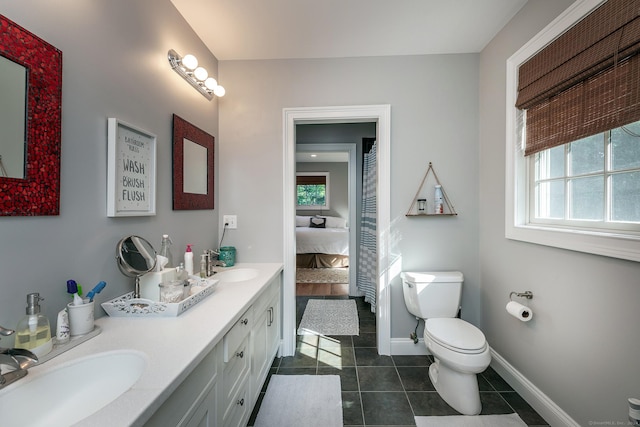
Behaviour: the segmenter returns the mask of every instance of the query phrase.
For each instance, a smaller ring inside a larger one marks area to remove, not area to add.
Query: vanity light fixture
[[[225,95],[225,90],[213,77],[209,77],[206,69],[198,65],[198,60],[194,55],[188,54],[182,57],[174,50],[170,49],[168,52],[168,60],[172,69],[182,77],[201,93],[205,97],[210,100],[215,96],[221,97]]]

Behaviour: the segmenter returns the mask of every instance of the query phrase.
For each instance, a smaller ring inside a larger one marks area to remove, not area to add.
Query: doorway
[[[283,319],[283,340],[281,348],[281,356],[291,356],[295,354],[296,332],[296,310],[295,287],[296,255],[295,244],[295,212],[296,128],[296,124],[343,123],[376,122],[376,138],[378,142],[378,167],[377,176],[378,180],[377,197],[378,202],[377,217],[377,263],[376,336],[378,352],[384,355],[390,355],[390,306],[389,269],[390,188],[390,105],[373,105],[368,106],[318,107],[288,108],[283,110],[284,122],[283,136],[284,142],[284,243]]]

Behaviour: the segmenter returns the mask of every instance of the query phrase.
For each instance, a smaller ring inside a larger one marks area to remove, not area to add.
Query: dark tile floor
[[[375,318],[362,298],[355,298],[359,310],[360,336],[299,336],[295,356],[275,358],[269,374],[288,375],[339,375],[341,379],[344,426],[415,426],[414,416],[445,415],[458,415],[459,413],[447,405],[436,392],[428,376],[428,367],[433,361],[432,356],[381,356],[377,353],[375,335]],[[528,426],[548,426],[547,422],[490,367],[478,376],[483,415],[517,413]],[[297,297],[297,323],[299,323],[308,300],[312,298],[347,298],[343,297],[314,297]],[[252,427],[268,383],[268,378],[248,424]]]

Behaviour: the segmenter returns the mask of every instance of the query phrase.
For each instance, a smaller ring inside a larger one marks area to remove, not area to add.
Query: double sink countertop
[[[14,384],[19,387],[20,381],[27,381],[58,367],[72,363],[77,359],[111,351],[132,350],[144,353],[147,359],[147,365],[140,379],[127,391],[97,412],[79,422],[76,426],[108,426],[143,425],[208,353],[221,341],[224,335],[240,317],[255,301],[263,289],[281,272],[283,267],[281,263],[240,263],[224,271],[240,268],[253,268],[258,270],[258,276],[252,279],[236,282],[219,282],[211,295],[177,317],[103,317],[95,321],[102,330],[100,334],[39,366],[30,367],[28,376]],[[91,381],[92,372],[86,372],[86,380]]]

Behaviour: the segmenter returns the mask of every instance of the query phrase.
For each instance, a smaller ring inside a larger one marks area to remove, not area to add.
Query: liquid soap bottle
[[[39,357],[44,356],[52,350],[53,344],[52,340],[49,320],[40,313],[40,308],[39,301],[44,300],[38,293],[31,293],[27,295],[26,316],[20,321],[16,329],[15,347],[29,350]]]

